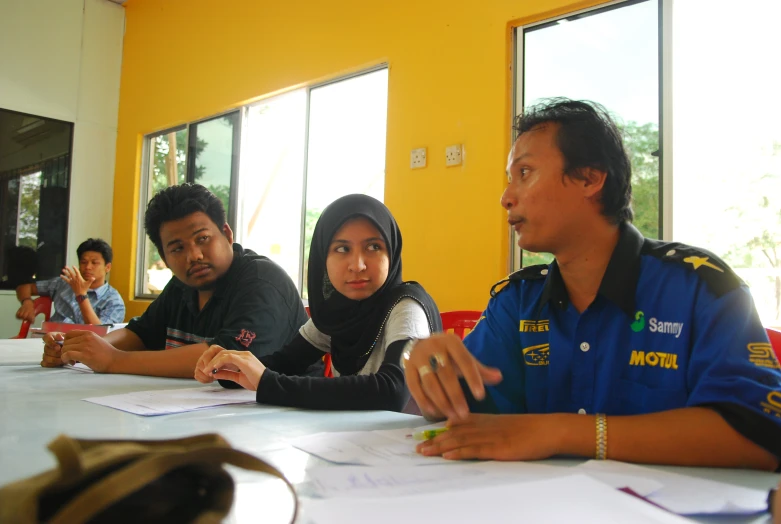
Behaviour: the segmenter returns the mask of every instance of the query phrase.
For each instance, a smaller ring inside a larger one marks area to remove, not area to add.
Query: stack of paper
[[[478,485],[482,487],[493,485],[533,481],[575,474],[572,467],[547,465],[530,462],[458,462],[452,461],[448,464],[423,467],[397,466],[381,466],[377,467],[357,466],[328,467],[314,468],[306,471],[312,493],[322,497],[386,497],[466,489]],[[632,490],[642,496],[648,495],[662,488],[661,483],[653,480],[631,477]],[[627,487],[628,476],[602,475],[598,480],[615,488]]]
[[[308,471],[309,485],[314,495],[331,498],[385,498],[427,493],[431,494],[458,491],[458,496],[473,485],[490,486],[502,490],[507,485],[582,474],[611,489],[626,488],[655,504],[680,515],[730,514],[735,515],[749,515],[767,511],[767,491],[747,488],[615,461],[589,461],[575,467],[541,465],[527,462],[476,462],[448,461],[438,457],[426,457],[415,453],[416,441],[411,438],[414,432],[424,428],[404,428],[396,430],[320,433],[295,439],[291,445],[331,462],[355,465],[350,467],[329,467]]]
[[[304,516],[316,524],[348,524],[352,523],[395,524],[406,522],[445,522],[449,524],[483,522],[570,522],[603,524],[607,522],[630,522],[634,524],[655,523],[684,523],[689,521],[660,509],[637,498],[620,492],[585,475],[573,475],[557,478],[521,483],[506,484],[460,490],[456,492],[431,493],[390,498],[333,498],[322,500],[307,500],[304,505]]]

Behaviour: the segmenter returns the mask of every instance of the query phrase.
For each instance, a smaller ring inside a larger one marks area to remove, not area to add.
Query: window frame
[[[141,184],[139,194],[139,202],[137,227],[136,268],[134,291],[134,299],[154,300],[158,295],[144,292],[144,274],[146,270],[146,253],[145,249],[147,237],[143,219],[150,198],[149,191],[151,168],[152,141],[160,136],[185,130],[187,134],[186,142],[187,146],[185,165],[185,180],[190,183],[194,182],[195,164],[191,158],[190,151],[193,146],[191,141],[196,137],[196,133],[191,133],[191,127],[227,116],[234,116],[231,167],[229,202],[229,212],[226,219],[231,228],[235,230],[237,213],[239,168],[239,156],[241,145],[241,138],[246,106],[234,109],[183,124],[144,135],[142,146]]]
[[[295,91],[305,90],[305,110],[302,185],[300,217],[299,244],[298,248],[299,256],[299,271],[296,281],[299,293],[303,298],[304,288],[305,243],[307,201],[306,197],[307,193],[309,169],[309,156],[311,109],[311,95],[313,90],[325,87],[384,70],[390,72],[390,65],[386,62],[382,62],[373,66],[327,80],[269,96],[243,106],[242,111],[242,116],[245,120],[248,113],[252,108],[265,103],[268,99]],[[244,241],[241,237],[242,233],[237,227],[234,231],[239,242]],[[237,189],[240,189],[240,174],[238,175]],[[386,152],[387,150],[387,134],[386,136]]]
[[[70,222],[70,202],[71,190],[73,182],[73,162],[75,131],[75,123],[71,121],[15,110],[4,107],[0,107],[0,111],[11,114],[25,116],[63,124],[69,128],[69,139],[67,155],[67,192],[64,205],[65,207],[66,220],[63,241],[62,259],[64,264],[68,261],[68,246],[70,230],[69,226]],[[7,276],[2,273],[4,268],[0,267],[0,276]],[[44,165],[46,161],[41,161],[40,165]],[[31,171],[20,177],[37,171]],[[5,256],[1,262],[6,262]],[[17,240],[18,238],[18,229],[17,231]],[[49,278],[56,278],[56,276]],[[60,156],[54,158],[60,158]]]
[[[659,239],[669,241],[672,236],[672,121],[672,0],[650,0],[658,2],[658,43],[659,49],[657,54],[659,115],[659,185],[658,191],[659,209]],[[613,0],[592,7],[576,10],[553,17],[525,24],[511,24],[511,55],[510,60],[511,80],[511,123],[519,112],[518,104],[519,94],[523,95],[524,80],[523,57],[524,31],[542,26],[551,26],[564,19],[574,20],[641,3],[649,0]],[[507,265],[508,274],[522,268],[522,251],[518,243],[517,233],[508,227],[508,239],[509,245]],[[509,129],[510,145],[517,139],[514,131]]]
[[[194,162],[189,155],[196,135],[191,132],[191,127],[232,114],[238,114],[234,126],[229,214],[227,220],[234,232],[236,242],[243,242],[242,234],[238,226],[239,195],[241,187],[241,143],[247,121],[248,112],[257,105],[262,104],[268,99],[286,92],[304,89],[306,98],[302,182],[302,193],[300,199],[301,221],[299,235],[299,271],[297,282],[300,293],[303,297],[303,290],[305,258],[305,239],[310,133],[310,120],[311,94],[313,90],[384,70],[390,72],[389,62],[382,62],[375,65],[323,81],[258,99],[234,109],[144,135],[142,146],[142,157],[137,228],[136,265],[134,292],[135,299],[154,300],[158,295],[143,292],[146,267],[146,233],[143,219],[149,199],[149,179],[151,172],[150,156],[153,139],[164,134],[186,130],[187,136],[186,181],[192,183],[194,175]]]
[[[390,69],[388,62],[384,62],[368,68],[312,85],[306,87],[306,112],[305,133],[303,179],[301,202],[301,219],[299,237],[299,254],[300,252],[298,283],[299,294],[303,297],[304,291],[305,243],[307,199],[309,160],[310,128],[311,115],[310,111],[311,107],[311,97],[312,91],[321,88],[377,72],[383,70],[387,70],[389,77]],[[386,162],[385,171],[387,175],[387,132],[386,135]]]

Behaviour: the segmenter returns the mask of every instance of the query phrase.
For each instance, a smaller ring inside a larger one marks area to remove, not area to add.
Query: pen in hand
[[[450,428],[445,427],[441,427],[443,428],[438,428],[426,430],[419,431],[411,435],[414,440],[423,441],[429,440],[443,433]]]

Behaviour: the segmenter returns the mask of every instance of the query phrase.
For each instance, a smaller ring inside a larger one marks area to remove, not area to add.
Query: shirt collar
[[[620,225],[620,234],[618,242],[612,254],[599,288],[598,294],[616,304],[630,317],[634,315],[636,289],[640,271],[640,254],[645,239],[639,231],[631,224]],[[537,309],[538,317],[545,304],[551,302],[562,310],[566,308],[569,303],[569,297],[555,259],[550,266],[549,271]]]
[[[97,298],[98,299],[102,298],[108,290],[109,286],[107,282],[104,282],[104,284],[97,288],[92,289],[88,289],[88,293],[91,292],[95,293],[95,294]]]

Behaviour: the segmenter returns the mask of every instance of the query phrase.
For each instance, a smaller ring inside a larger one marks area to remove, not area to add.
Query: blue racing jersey
[[[781,458],[781,369],[758,316],[748,288],[726,264],[707,251],[676,243],[666,243],[645,238],[630,224],[621,227],[620,238],[610,260],[595,300],[582,314],[569,302],[567,291],[555,261],[550,265],[524,268],[493,287],[491,300],[474,330],[464,340],[465,345],[481,363],[501,369],[503,382],[486,389],[498,413],[604,413],[610,415],[634,415],[695,406],[711,407],[719,412],[734,429]]]

